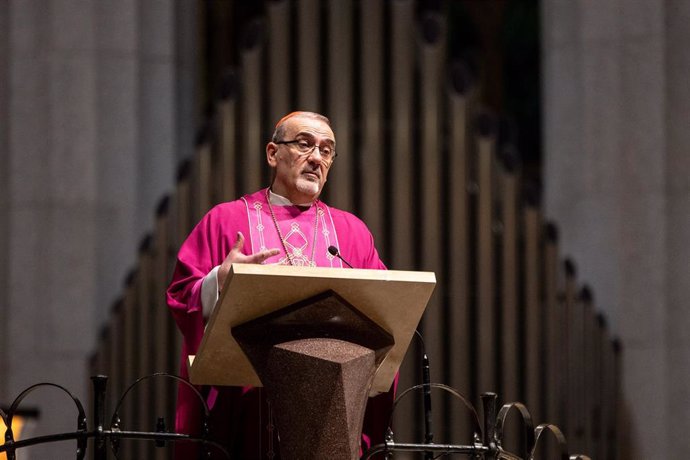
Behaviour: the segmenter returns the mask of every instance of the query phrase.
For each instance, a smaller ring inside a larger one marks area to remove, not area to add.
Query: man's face
[[[274,192],[287,198],[292,202],[296,204],[308,203],[314,201],[320,194],[326,181],[330,166],[329,161],[324,159],[321,154],[321,148],[335,148],[335,137],[333,132],[325,121],[303,116],[295,116],[285,121],[285,133],[281,141],[303,141],[320,147],[306,154],[301,152],[296,143],[284,144],[268,143],[266,148],[267,160],[270,166],[275,169],[275,177],[272,188]]]

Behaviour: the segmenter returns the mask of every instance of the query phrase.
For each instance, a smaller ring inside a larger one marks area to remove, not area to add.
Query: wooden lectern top
[[[431,272],[281,266],[277,265],[233,264],[215,309],[212,314],[196,356],[190,356],[189,380],[195,384],[241,386],[247,385],[262,386],[259,378],[250,362],[231,333],[231,328],[329,290],[334,291],[363,314],[394,336],[395,343],[377,370],[371,390],[371,396],[389,390],[398,369],[435,286],[435,274]]]

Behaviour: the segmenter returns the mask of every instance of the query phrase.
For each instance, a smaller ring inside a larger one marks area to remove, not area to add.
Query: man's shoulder
[[[358,217],[354,214],[350,212],[337,208],[331,206],[324,203],[331,215],[336,225],[339,223],[352,226],[361,226],[368,229],[365,223]]]
[[[231,222],[246,218],[247,212],[247,202],[243,197],[232,201],[217,203],[211,209],[207,211],[203,219],[213,225],[224,225]]]
[[[249,194],[244,195],[236,199],[231,201],[223,202],[217,204],[212,208],[210,212],[221,213],[229,212],[246,211],[247,207],[253,202],[262,199],[264,191],[260,189],[259,191]]]
[[[222,214],[233,213],[246,210],[246,202],[243,197],[232,201],[217,203],[209,212],[209,214]]]

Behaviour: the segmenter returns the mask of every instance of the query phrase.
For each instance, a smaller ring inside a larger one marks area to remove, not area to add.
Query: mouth
[[[302,174],[304,176],[309,180],[316,181],[320,180],[320,175],[319,177],[318,173],[310,171],[303,171]]]

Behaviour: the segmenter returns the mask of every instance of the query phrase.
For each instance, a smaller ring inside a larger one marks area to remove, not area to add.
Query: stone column
[[[665,432],[669,427],[665,401],[668,382],[663,338],[667,311],[667,228],[665,150],[665,121],[664,2],[660,0],[589,0],[569,1],[543,1],[545,159],[544,168],[546,211],[561,227],[563,252],[576,260],[583,278],[594,287],[597,308],[603,310],[611,320],[613,331],[621,337],[624,346],[623,381],[625,406],[629,416],[631,453],[624,458],[668,458]]]
[[[175,31],[174,35],[175,57],[175,75],[176,87],[175,98],[176,104],[175,117],[175,167],[194,153],[195,141],[195,136],[200,123],[205,115],[204,111],[197,105],[197,75],[201,66],[199,58],[197,7],[198,2],[183,0],[175,0]]]
[[[175,10],[174,0],[139,0],[139,46],[140,59],[138,79],[138,111],[139,115],[138,140],[139,159],[137,167],[139,171],[137,189],[137,232],[142,233],[153,228],[155,207],[159,198],[172,189],[175,169],[177,162],[176,156],[175,95]]]
[[[612,316],[614,329],[623,340],[623,393],[627,414],[620,414],[629,419],[629,437],[622,439],[631,449],[629,458],[672,458],[676,449],[666,434],[673,424],[665,405],[670,383],[665,373],[667,366],[663,331],[668,317],[668,295],[675,282],[668,277],[669,249],[667,239],[669,209],[666,190],[668,178],[664,160],[667,154],[666,111],[666,64],[664,54],[664,0],[636,0],[619,2],[613,12],[621,22],[621,107],[620,128],[621,148],[616,163],[617,174],[612,177],[622,184],[622,194],[617,204],[620,214],[618,228],[619,266],[616,273],[621,283],[615,311]]]
[[[690,450],[690,438],[688,434],[690,427],[690,385],[690,337],[687,333],[690,329],[690,273],[688,266],[690,259],[690,142],[690,94],[688,90],[688,79],[690,75],[690,51],[687,46],[690,35],[687,25],[690,20],[690,2],[686,0],[666,0],[666,35],[665,50],[667,74],[666,79],[666,134],[667,208],[666,229],[668,257],[667,271],[668,287],[668,298],[665,337],[667,367],[666,378],[668,387],[666,404],[669,434],[668,442],[676,453]]]
[[[52,381],[66,385],[83,399],[87,394],[85,357],[94,346],[95,263],[97,174],[96,141],[96,88],[94,46],[94,11],[92,2],[72,0],[23,0],[9,2],[10,55],[9,154],[5,165],[9,165],[9,259],[7,265],[9,284],[6,294],[7,364],[3,374],[8,394],[13,397],[26,387],[39,381]],[[74,430],[75,418],[64,416],[75,411],[66,400],[47,390],[33,396],[26,402],[41,409],[41,429],[48,432]],[[31,453],[38,458],[66,458],[73,453],[73,445],[36,447]]]
[[[193,97],[175,92],[175,8],[180,5],[174,0],[0,0],[0,364],[4,372],[0,379],[0,402],[8,403],[24,388],[43,380],[63,384],[88,405],[87,358],[94,348],[96,333],[106,319],[112,298],[121,292],[125,271],[136,263],[138,241],[152,226],[155,203],[171,186],[178,155],[176,144],[176,98]],[[76,429],[71,403],[51,390],[34,394],[25,403],[41,409],[40,431],[45,434]],[[68,458],[74,455],[73,442],[30,449],[35,458]],[[195,127],[185,127],[188,139]]]
[[[195,126],[194,102],[195,49],[195,8],[193,2],[169,0],[105,0],[94,2],[96,14],[98,113],[98,184],[99,189],[98,254],[98,324],[105,323],[112,301],[121,293],[123,280],[135,263],[138,244],[144,234],[152,230],[155,206],[160,198],[173,188],[174,170],[180,160],[192,155]]]
[[[8,89],[10,73],[9,68],[9,0],[0,0],[0,369],[5,369],[7,365],[7,327],[8,323],[7,312],[8,306],[6,293],[8,292],[9,284],[8,260],[9,254],[9,176],[9,138],[8,134],[10,121],[9,112],[9,94]],[[0,401],[7,401],[8,397],[6,389],[6,379],[2,378],[0,382]]]
[[[104,0],[95,2],[97,61],[96,79],[98,112],[97,123],[98,192],[99,196],[97,256],[97,307],[96,324],[100,325],[106,322],[113,300],[120,294],[126,273],[131,267],[137,251],[138,239],[142,230],[137,223],[139,160],[139,113],[138,108],[139,84],[139,12],[137,0]]]

